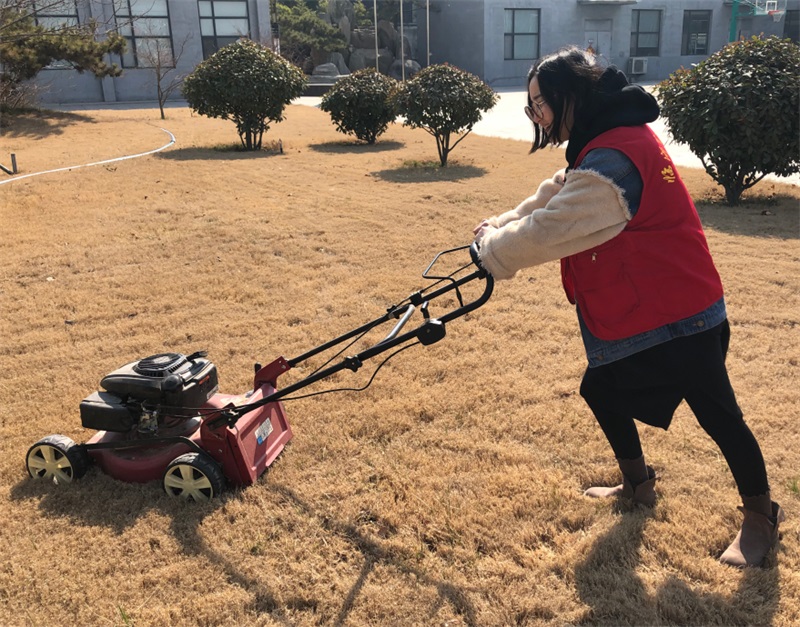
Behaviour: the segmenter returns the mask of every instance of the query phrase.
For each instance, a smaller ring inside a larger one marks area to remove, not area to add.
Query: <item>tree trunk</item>
[[[437,150],[440,160],[440,167],[446,167],[449,153],[449,133],[446,133],[442,135],[436,135]]]
[[[165,114],[164,107],[166,96],[162,88],[161,83],[161,77],[159,76],[157,80],[158,81],[157,90],[158,100],[160,112],[160,116],[162,120],[165,120]]]

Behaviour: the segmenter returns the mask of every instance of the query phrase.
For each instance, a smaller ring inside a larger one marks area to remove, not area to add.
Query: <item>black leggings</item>
[[[695,335],[675,339],[606,365],[587,369],[581,385],[581,394],[588,403],[618,459],[636,459],[643,454],[635,419],[667,430],[677,405],[685,399],[701,426],[719,447],[729,466],[741,496],[756,496],[768,493],[769,487],[765,465],[759,445],[743,418],[728,377],[725,362],[730,334],[729,325],[726,321],[716,327]]]

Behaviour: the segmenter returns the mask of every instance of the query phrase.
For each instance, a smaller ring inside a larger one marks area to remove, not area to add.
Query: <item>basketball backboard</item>
[[[751,5],[753,9],[753,14],[761,16],[769,15],[775,19],[775,16],[782,17],[786,10],[787,0],[739,0],[744,4]]]

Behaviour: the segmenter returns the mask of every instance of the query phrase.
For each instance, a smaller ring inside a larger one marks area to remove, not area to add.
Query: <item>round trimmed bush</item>
[[[184,80],[182,89],[189,106],[200,115],[234,121],[244,150],[260,150],[263,133],[267,131],[270,123],[282,121],[286,105],[302,94],[306,81],[302,71],[266,47],[247,39],[241,39],[222,48],[197,66],[191,74]]]
[[[331,89],[323,96],[320,106],[321,110],[328,112],[338,131],[347,134],[352,134],[369,144],[374,144],[377,138],[387,130],[389,123],[393,122],[396,116],[396,109],[391,98],[397,87],[397,81],[379,73],[373,68],[365,68],[339,79]]]
[[[415,128],[422,128],[435,137],[441,166],[446,166],[449,152],[469,134],[476,123],[482,119],[482,112],[490,110],[498,100],[497,94],[477,76],[448,64],[439,64],[426,67],[409,80],[402,84],[397,93],[396,99],[399,115],[405,116],[405,125]],[[462,134],[457,140],[451,143],[453,134]]]
[[[677,70],[658,86],[662,111],[672,136],[679,142],[686,143],[701,160],[708,174],[724,188],[728,205],[737,205],[743,191],[753,186],[768,173],[786,176],[800,171],[800,67],[800,48],[793,42],[775,37],[753,38],[729,44],[693,68]]]

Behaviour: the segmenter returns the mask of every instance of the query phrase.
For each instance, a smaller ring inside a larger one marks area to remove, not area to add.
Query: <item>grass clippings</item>
[[[95,468],[77,483],[57,487],[28,479],[23,463],[27,448],[46,434],[61,433],[80,443],[94,434],[80,425],[78,406],[107,372],[157,352],[206,350],[218,368],[222,392],[249,390],[254,362],[296,356],[373,318],[426,283],[419,276],[437,251],[469,243],[475,223],[514,206],[563,163],[560,149],[528,156],[528,143],[472,136],[458,146],[447,169],[428,167],[436,148],[428,134],[394,125],[372,147],[344,140],[324,113],[298,104],[264,137],[267,150],[253,154],[220,149],[237,141],[232,123],[198,117],[176,107],[163,122],[155,109],[29,114],[4,121],[0,161],[15,153],[21,175],[146,152],[166,143],[165,127],[178,139],[174,147],[146,157],[33,177],[0,186],[0,338],[0,552],[0,625],[409,625],[800,625],[800,471],[800,259],[798,255],[798,188],[762,181],[737,209],[721,205],[722,191],[702,172],[683,169],[726,287],[732,333],[729,368],[741,407],[764,452],[774,495],[788,513],[781,542],[767,569],[735,571],[716,561],[741,524],[735,485],[719,452],[683,405],[668,433],[641,427],[647,458],[661,476],[658,505],[652,512],[580,496],[588,485],[619,479],[611,451],[577,391],[585,362],[574,313],[562,293],[556,264],[533,268],[498,286],[486,306],[448,325],[446,338],[434,346],[409,348],[386,364],[369,389],[286,402],[295,439],[259,483],[199,506],[169,499],[157,485],[116,482]],[[328,387],[360,387],[378,366],[369,362],[357,373],[338,374]],[[310,366],[284,374],[284,386],[306,375]]]

